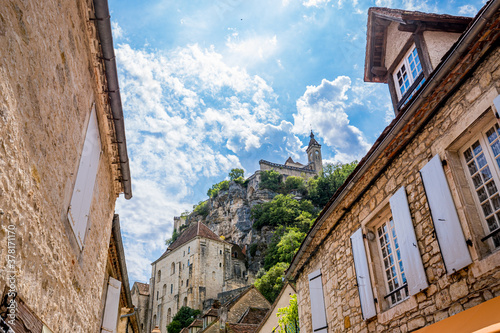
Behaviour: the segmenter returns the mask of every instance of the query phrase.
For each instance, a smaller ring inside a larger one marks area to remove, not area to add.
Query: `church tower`
[[[311,130],[309,146],[306,151],[308,156],[308,164],[319,174],[322,170],[323,169],[322,164],[321,145],[314,139],[314,135],[312,131]]]

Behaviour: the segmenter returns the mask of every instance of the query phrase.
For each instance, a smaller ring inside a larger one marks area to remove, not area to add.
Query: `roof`
[[[257,292],[262,295],[263,299],[265,299],[268,304],[270,305],[270,304],[265,298],[258,290],[253,284],[252,286],[251,286],[242,292],[225,303],[224,306],[229,309],[231,309],[234,304],[235,304],[244,296],[251,290],[255,290]]]
[[[360,161],[355,169],[340,188],[333,195],[318,216],[295,255],[286,273],[286,278],[296,277],[302,270],[305,264],[315,253],[323,241],[334,230],[345,215],[349,212],[356,201],[369,189],[373,182],[403,150],[414,136],[424,127],[442,104],[455,90],[479,63],[483,56],[487,54],[500,38],[500,0],[494,0],[488,2],[479,12],[466,30],[443,58],[441,62],[408,104],[402,108],[394,120],[387,126],[368,152]],[[366,185],[359,192],[351,194],[351,190],[361,178]],[[327,229],[323,237],[314,238],[320,228]],[[343,202],[349,192],[349,202]],[[330,225],[324,226],[328,216]],[[342,202],[342,209],[338,209]]]
[[[188,328],[184,328],[178,333],[188,333],[189,332]]]
[[[295,163],[291,157],[290,157],[286,160],[285,164],[288,163]]]
[[[142,295],[148,296],[149,294],[149,284],[139,282],[135,282],[134,285],[136,285],[138,290],[139,294]]]
[[[203,320],[199,319],[195,319],[187,328],[196,327],[203,327]]]
[[[222,242],[225,242],[205,225],[201,222],[196,222],[198,223],[193,224],[183,231],[177,239],[173,243],[169,245],[167,249],[154,263],[167,256],[169,252],[170,252],[183,245],[188,242],[197,237],[201,237],[210,239]]]
[[[249,324],[244,324],[238,323],[234,324],[228,323],[227,325],[226,323],[227,332],[232,333],[254,333],[259,325]]]
[[[201,317],[204,318],[210,316],[214,317],[218,317],[218,309],[212,308],[211,308]]]
[[[311,169],[308,169],[308,166],[300,167],[291,166],[275,163],[264,160],[260,160],[259,162],[259,166],[261,164],[266,164],[271,166],[285,169],[298,170],[302,172],[316,173],[315,172],[315,171]]]
[[[259,325],[264,318],[268,312],[269,309],[257,308],[253,307],[249,307],[245,313],[243,315],[239,321],[239,323],[246,324],[252,324]]]
[[[398,28],[400,31],[415,32],[419,29],[435,31],[445,31],[459,33],[465,31],[472,19],[471,17],[455,16],[444,14],[425,13],[421,12],[377,7],[373,7],[368,9],[367,34],[367,39],[364,80],[368,82],[387,82],[387,65],[391,64],[385,64],[385,49],[387,41],[387,36],[386,32],[390,23],[394,22],[399,24]]]
[[[308,147],[308,149],[313,146],[317,146],[321,147],[321,145],[315,140],[313,132],[311,130],[310,137],[310,141]]]

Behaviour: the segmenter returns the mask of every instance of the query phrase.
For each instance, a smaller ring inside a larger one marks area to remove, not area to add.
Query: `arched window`
[[[219,263],[219,267],[222,267],[222,265],[223,264]]]
[[[190,286],[189,285],[189,279],[187,279],[186,282],[186,287]]]
[[[212,273],[212,280],[215,280],[215,275],[216,275],[214,270]]]
[[[167,325],[169,325],[171,321],[171,308],[169,308],[167,312]]]
[[[165,283],[163,286],[162,294],[163,296],[166,295],[166,290],[167,286]]]
[[[161,280],[161,270],[159,270],[157,274],[157,282],[160,282]]]
[[[187,297],[185,297],[183,301],[183,306],[187,306]]]
[[[175,272],[175,264],[176,263],[172,262],[171,267],[171,274],[174,274]]]

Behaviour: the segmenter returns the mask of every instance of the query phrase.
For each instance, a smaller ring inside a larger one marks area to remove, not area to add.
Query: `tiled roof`
[[[136,285],[137,283],[138,290],[140,295],[143,295],[148,296],[149,294],[149,284],[139,282],[135,282]]]
[[[200,222],[191,225],[184,231],[181,234],[173,243],[168,246],[167,250],[163,253],[161,257],[155,261],[155,262],[165,257],[167,254],[198,236],[214,240],[225,242],[204,224]]]
[[[258,308],[250,307],[240,320],[239,323],[246,324],[253,324],[258,325],[263,319],[266,315],[269,309]]]
[[[228,323],[227,326],[228,332],[231,333],[254,333],[256,330],[258,326],[259,325],[249,324],[239,324],[241,323],[236,324],[232,324]]]
[[[202,316],[203,318],[208,316],[217,317],[218,317],[218,309],[212,308],[210,309]]]
[[[184,328],[178,333],[188,333],[189,332],[188,328]]]
[[[188,327],[188,328],[195,327],[203,327],[203,321],[200,319],[195,319]]]

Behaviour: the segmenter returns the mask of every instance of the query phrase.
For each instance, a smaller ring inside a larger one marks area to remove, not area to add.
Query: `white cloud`
[[[356,127],[351,125],[347,114],[345,111],[348,98],[346,93],[351,88],[351,81],[349,77],[345,76],[340,76],[331,82],[324,78],[319,86],[308,86],[304,95],[297,100],[297,108],[298,112],[294,117],[294,132],[300,134],[307,134],[311,128],[321,137],[328,146],[333,147],[335,154],[349,160],[358,159],[366,153],[370,146],[364,137],[363,133]]]
[[[123,30],[120,25],[116,21],[112,21],[111,24],[112,30],[112,34],[115,39],[120,39],[124,37],[124,33]]]
[[[277,37],[276,35],[270,36],[257,36],[241,40],[239,38],[238,33],[233,32],[227,39],[226,43],[227,51],[226,58],[232,63],[244,65],[246,67],[250,67],[256,64],[264,61],[276,54],[279,48]]]
[[[459,7],[459,12],[457,12],[461,15],[466,15],[475,16],[478,11],[476,7],[472,5],[469,4]]]
[[[375,3],[377,7],[384,7],[393,8],[393,1],[391,0],[376,0]]]
[[[325,5],[329,3],[331,1],[329,0],[307,0],[303,2],[303,5],[307,7],[320,7]]]
[[[402,3],[404,9],[412,11],[433,12],[438,12],[437,4],[429,5],[428,0],[403,0]]]

